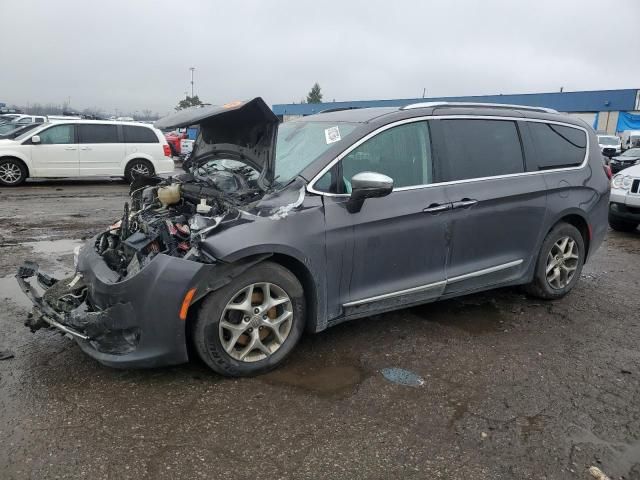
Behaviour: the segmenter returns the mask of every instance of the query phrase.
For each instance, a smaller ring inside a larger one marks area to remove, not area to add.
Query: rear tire
[[[577,228],[570,224],[562,222],[557,224],[547,235],[544,240],[536,263],[533,281],[524,287],[528,295],[547,300],[559,299],[571,291],[579,279],[585,258],[585,246],[583,237]]]
[[[24,164],[19,160],[12,158],[6,158],[4,159],[0,159],[0,185],[7,186],[17,186],[23,184],[29,174]]]
[[[153,176],[155,172],[153,165],[148,160],[140,159],[135,159],[129,162],[125,170],[125,178],[128,182],[132,182],[135,176],[140,175]]]
[[[621,220],[615,218],[609,215],[608,222],[611,228],[614,230],[622,232],[631,232],[635,231],[638,226],[638,223]]]
[[[203,302],[192,329],[193,344],[199,356],[211,369],[225,376],[242,377],[263,374],[277,367],[291,352],[301,337],[305,324],[305,299],[303,287],[295,275],[281,265],[271,262],[264,262],[250,268],[227,285],[209,295]]]

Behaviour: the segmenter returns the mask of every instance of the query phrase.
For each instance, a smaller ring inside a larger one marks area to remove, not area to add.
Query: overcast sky
[[[425,87],[429,96],[437,96],[558,91],[629,88],[640,88],[639,36],[640,1],[543,0],[521,1],[456,0],[438,1],[367,0],[173,1],[0,0],[1,36],[6,40],[0,54],[0,102],[22,105],[28,103],[61,103],[70,97],[73,109],[97,106],[108,112],[150,109],[165,115],[189,89],[189,67],[195,66],[195,92],[202,100],[213,104],[261,96],[270,104],[299,102],[317,80],[321,85],[325,101],[421,97]]]

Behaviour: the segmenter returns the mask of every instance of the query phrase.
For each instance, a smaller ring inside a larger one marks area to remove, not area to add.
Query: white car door
[[[32,165],[34,170],[33,176],[40,177],[73,177],[78,176],[79,172],[78,146],[76,142],[75,131],[75,126],[72,124],[58,124],[37,133],[40,143],[33,143],[32,138],[24,143],[31,143],[30,149]]]
[[[79,142],[79,154],[80,176],[113,176],[122,175],[122,164],[125,153],[125,147],[124,143],[120,142],[116,125],[112,124],[86,124],[82,123],[77,125]]]

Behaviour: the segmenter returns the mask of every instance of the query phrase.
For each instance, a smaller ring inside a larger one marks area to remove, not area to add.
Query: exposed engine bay
[[[97,237],[95,248],[110,268],[119,274],[121,280],[134,275],[159,253],[211,264],[215,260],[199,247],[200,241],[222,223],[235,220],[240,214],[239,208],[245,209],[261,199],[265,192],[258,184],[259,173],[251,167],[239,161],[227,158],[213,160],[197,166],[187,173],[165,179],[158,177],[139,177],[130,185],[131,202],[125,204],[122,218]]]

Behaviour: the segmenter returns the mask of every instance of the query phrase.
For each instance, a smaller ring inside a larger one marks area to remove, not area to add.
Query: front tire
[[[305,323],[305,298],[303,288],[299,281],[289,270],[273,262],[263,262],[246,271],[224,287],[208,296],[204,301],[198,313],[192,333],[194,346],[199,356],[211,369],[225,376],[240,377],[257,375],[268,372],[280,364],[293,349],[301,337]]]
[[[533,281],[525,287],[525,291],[535,297],[547,300],[551,300],[561,298],[571,291],[579,279],[585,259],[585,249],[584,240],[580,232],[575,226],[563,222],[556,225],[546,236],[541,248],[536,264]]]
[[[155,172],[153,165],[148,160],[140,159],[133,159],[127,166],[125,170],[125,178],[128,182],[132,182],[135,176],[144,175],[149,176],[153,176]]]
[[[13,158],[0,159],[0,185],[7,186],[17,186],[23,184],[27,177],[27,169],[21,161]]]

